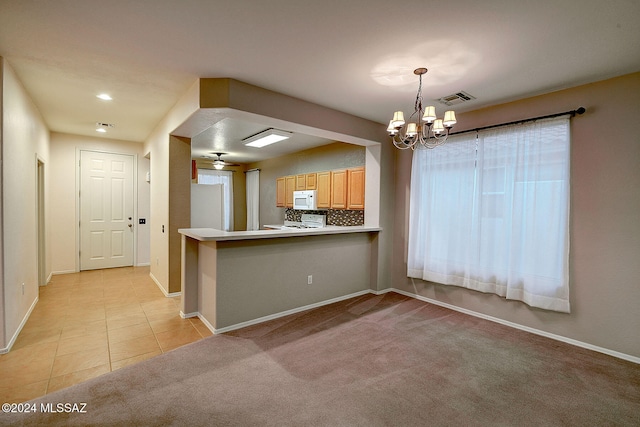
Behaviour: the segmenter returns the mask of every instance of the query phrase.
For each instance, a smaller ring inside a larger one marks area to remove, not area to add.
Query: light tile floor
[[[39,301],[9,353],[0,356],[0,403],[17,403],[32,399],[155,356],[210,335],[209,329],[197,318],[182,319],[179,314],[179,298],[167,298],[149,276],[149,267],[126,267],[114,269],[97,270],[54,276],[48,286],[40,287]]]

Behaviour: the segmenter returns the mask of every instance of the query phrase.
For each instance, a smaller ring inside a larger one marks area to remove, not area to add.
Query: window
[[[491,129],[474,134],[452,135],[446,144],[431,150],[416,150],[413,155],[410,209],[408,261],[408,276],[449,285],[455,285],[522,301],[532,306],[555,311],[569,312],[568,260],[569,240],[569,151],[570,146],[569,117]]]
[[[233,172],[229,171],[224,171],[204,169],[198,169],[198,184],[207,184],[211,185],[216,184],[223,184],[224,191],[224,222],[223,226],[226,231],[234,231],[233,212]]]

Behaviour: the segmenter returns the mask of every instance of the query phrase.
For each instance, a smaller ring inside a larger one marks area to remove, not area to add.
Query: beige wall
[[[38,276],[37,225],[36,198],[37,191],[36,180],[36,157],[45,163],[45,183],[50,169],[49,158],[49,132],[40,114],[8,63],[0,58],[2,71],[2,140],[2,164],[1,186],[2,202],[2,224],[0,232],[3,248],[2,270],[1,283],[4,309],[0,329],[4,334],[0,343],[0,351],[7,348],[15,339],[17,333],[38,296]],[[48,210],[52,200],[45,194],[45,228],[49,231]],[[47,276],[51,273],[50,251],[46,250],[45,259]]]
[[[54,274],[78,271],[78,220],[77,216],[78,188],[77,176],[78,172],[78,150],[88,150],[135,155],[137,159],[136,204],[136,217],[134,223],[134,230],[136,234],[135,265],[149,265],[149,197],[150,185],[145,180],[145,176],[149,169],[149,160],[144,157],[143,144],[134,142],[122,141],[99,137],[90,137],[58,133],[53,132],[51,136],[51,164],[49,190],[52,199],[57,202],[51,206],[51,230],[52,270]],[[137,218],[146,218],[147,222],[144,226],[138,224]]]
[[[217,270],[214,295],[225,304],[216,304],[213,312],[209,306],[204,311],[205,317],[217,330],[244,322],[355,293],[367,291],[369,287],[372,236],[368,233],[353,233],[332,235],[217,242]],[[307,284],[307,275],[312,275],[312,285]]]
[[[169,158],[170,158],[168,175],[169,179],[169,207],[168,226],[165,231],[169,240],[168,245],[169,251],[168,290],[169,294],[181,292],[181,236],[177,230],[181,228],[189,228],[191,224],[191,140],[187,138],[169,136]]]
[[[150,234],[150,268],[151,276],[166,294],[171,293],[180,288],[180,283],[170,283],[169,242],[169,205],[170,201],[169,186],[170,156],[170,134],[191,115],[199,109],[199,81],[195,81],[194,84],[167,114],[145,141],[143,152],[149,156],[151,181],[150,186],[150,220],[149,224]],[[190,183],[190,172],[186,176],[187,183]],[[190,170],[190,160],[187,160],[186,168]]]
[[[621,77],[459,115],[459,130],[467,129],[571,110],[583,105],[588,111],[572,120],[570,248],[570,292],[571,314],[562,314],[531,308],[520,302],[508,301],[494,295],[480,293],[456,287],[439,285],[415,280],[415,288],[406,276],[406,254],[411,153],[397,153],[396,200],[393,286],[425,297],[528,327],[636,357],[640,357],[640,260],[640,141],[638,121],[640,114],[640,73]]]

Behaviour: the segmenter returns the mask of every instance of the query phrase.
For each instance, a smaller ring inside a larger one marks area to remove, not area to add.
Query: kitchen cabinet
[[[286,207],[286,177],[280,177],[276,179],[276,207]]]
[[[307,173],[306,176],[306,190],[317,190],[317,173]]]
[[[316,200],[318,209],[339,209],[364,210],[365,176],[365,167],[356,167],[342,170],[326,171],[280,177],[276,178],[276,207],[293,207],[293,190],[317,190]]]
[[[285,207],[292,208],[293,206],[293,192],[296,187],[296,176],[285,176]]]
[[[306,174],[299,174],[294,178],[296,179],[295,190],[306,190]]]
[[[347,194],[348,190],[347,175],[347,170],[337,170],[335,171],[331,171],[331,187],[330,191],[331,197],[331,209],[347,209]]]
[[[365,182],[365,171],[364,167],[358,167],[358,168],[347,169],[347,183],[348,187],[347,196],[347,209],[352,210],[364,210]]]
[[[318,172],[316,175],[316,187],[317,192],[316,196],[317,206],[319,208],[323,208],[327,209],[331,207],[331,171],[325,171],[323,172]]]

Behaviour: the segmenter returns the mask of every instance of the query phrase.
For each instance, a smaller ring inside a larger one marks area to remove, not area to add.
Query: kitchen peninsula
[[[322,228],[245,231],[227,232],[215,229],[199,228],[180,229],[182,243],[181,276],[181,316],[186,317],[198,316],[216,334],[365,293],[375,288],[372,271],[376,266],[379,227],[361,226],[342,227],[331,226]]]

